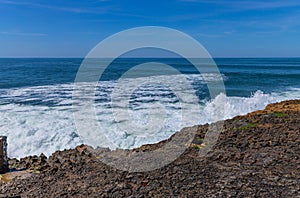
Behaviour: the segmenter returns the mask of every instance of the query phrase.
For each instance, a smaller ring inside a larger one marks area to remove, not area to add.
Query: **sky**
[[[85,57],[89,51],[104,39],[120,31],[141,26],[162,26],[176,29],[189,35],[202,44],[213,57],[300,57],[300,0],[279,0],[267,1],[255,0],[251,1],[217,0],[135,0],[55,0],[48,1],[42,0],[0,0],[0,57]]]

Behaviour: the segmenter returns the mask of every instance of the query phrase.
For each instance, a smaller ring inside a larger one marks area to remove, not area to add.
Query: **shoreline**
[[[203,139],[208,125],[199,125],[187,128],[197,130],[193,141],[182,155],[173,162],[159,169],[148,172],[132,173],[117,170],[101,162],[91,152],[91,147],[83,145],[70,149],[53,153],[49,158],[43,155],[26,157],[19,160],[9,159],[9,165],[12,170],[22,170],[29,174],[23,178],[17,176],[0,184],[0,192],[5,195],[14,196],[20,195],[37,197],[41,195],[50,196],[127,196],[131,195],[170,196],[188,195],[193,196],[209,195],[216,196],[248,196],[295,197],[300,196],[300,172],[299,167],[300,145],[300,100],[290,100],[267,105],[266,109],[253,112],[243,116],[237,116],[224,122],[224,127],[214,148],[205,156],[200,158],[198,154]],[[126,152],[147,152],[159,148],[175,136],[182,132],[177,132],[170,138],[155,144],[144,145],[138,148]],[[36,181],[44,181],[39,183]]]

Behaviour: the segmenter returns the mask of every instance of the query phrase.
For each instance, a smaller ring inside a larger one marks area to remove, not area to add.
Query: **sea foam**
[[[79,144],[84,143],[84,139],[76,128],[74,121],[73,113],[77,109],[72,107],[84,103],[84,99],[76,101],[72,100],[73,88],[74,84],[60,84],[58,85],[40,86],[23,88],[5,89],[1,89],[0,108],[0,127],[1,135],[8,135],[8,153],[9,157],[23,157],[29,155],[38,155],[42,153],[49,155],[55,151],[74,147]],[[91,131],[90,136],[97,138],[100,132],[104,134],[116,147],[125,148],[133,148],[146,144],[158,142],[169,137],[174,133],[184,127],[180,121],[182,115],[181,112],[182,102],[192,105],[193,101],[189,94],[194,94],[194,92],[186,89],[179,83],[176,84],[176,76],[165,77],[165,80],[174,81],[176,90],[171,90],[158,83],[150,85],[144,85],[137,89],[131,97],[128,111],[131,117],[117,120],[111,113],[112,106],[116,111],[124,106],[116,102],[113,107],[110,99],[110,97],[115,85],[116,81],[102,81],[98,83],[95,99],[95,110],[98,122],[100,123],[99,131]],[[292,88],[282,92],[275,92],[268,94],[258,90],[249,97],[229,97],[222,93],[211,99],[200,99],[200,112],[196,111],[190,112],[192,118],[187,126],[193,125],[209,123],[230,118],[257,110],[264,109],[266,105],[272,103],[290,99],[300,99],[300,89]],[[128,126],[131,118],[135,123],[145,126],[143,133],[136,134],[120,130],[120,125]],[[193,81],[203,84],[208,81],[219,81],[225,78],[214,74],[210,74],[205,77],[197,75],[190,75],[188,78]],[[149,111],[154,113],[164,119],[164,125],[159,128],[150,124],[151,114]],[[172,91],[179,92],[184,92],[186,97],[180,102]],[[81,119],[85,120],[88,125],[88,117],[82,115]],[[106,146],[100,143],[93,146]],[[90,86],[87,82],[81,86]]]

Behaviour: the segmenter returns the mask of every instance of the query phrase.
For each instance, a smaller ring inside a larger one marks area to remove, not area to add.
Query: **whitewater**
[[[2,97],[8,102],[0,106],[0,130],[2,134],[8,136],[8,149],[9,157],[23,157],[29,155],[38,155],[42,153],[49,155],[57,150],[72,148],[80,144],[84,143],[77,131],[74,123],[72,94],[73,88],[73,84],[56,85],[2,90]],[[106,82],[100,85],[102,92],[96,96],[98,100],[96,110],[99,122],[102,122],[102,126],[101,131],[107,135],[119,148],[132,148],[140,146],[144,144],[154,143],[166,139],[184,126],[178,125],[180,117],[180,108],[175,96],[169,97],[162,97],[169,94],[169,90],[162,90],[160,87],[160,92],[153,92],[156,88],[139,90],[138,96],[133,99],[132,103],[137,105],[130,110],[135,114],[134,119],[138,122],[144,123],[151,106],[154,97],[146,96],[149,92],[155,95],[156,100],[162,102],[168,111],[168,119],[165,127],[154,135],[141,137],[137,139],[131,136],[126,136],[122,131],[121,133],[110,112],[110,107],[108,98],[113,82]],[[212,122],[209,118],[216,114],[218,115],[221,108],[224,111],[225,106],[225,113],[219,114],[224,116],[212,121],[228,119],[238,115],[243,115],[256,110],[264,109],[267,104],[292,99],[300,98],[300,88],[295,88],[282,92],[275,92],[268,94],[258,90],[249,97],[231,97],[221,93],[216,98],[207,101],[203,101],[200,112],[193,112],[196,119],[192,121],[191,125],[210,123]],[[30,102],[34,105],[12,104],[7,101],[14,100]],[[41,105],[43,102],[48,104],[47,106]],[[97,132],[91,135],[97,136]],[[180,91],[184,91],[183,87]],[[35,105],[38,101],[39,105]]]
[[[114,79],[110,80],[99,81],[96,87],[96,92],[94,100],[95,115],[99,125],[99,131],[91,131],[89,137],[97,139],[100,130],[117,148],[135,148],[144,144],[155,143],[169,137],[177,131],[186,126],[209,123],[230,118],[239,115],[243,115],[256,110],[264,109],[268,104],[285,100],[300,99],[300,60],[282,59],[278,60],[270,59],[224,59],[216,61],[222,74],[197,74],[186,72],[185,76],[188,82],[193,86],[194,90],[190,90],[183,84],[178,82],[178,76],[174,75],[139,77],[140,83],[147,80],[158,83],[142,84],[130,97],[128,108],[128,118],[117,119],[112,115],[112,111],[122,111],[124,107],[117,102],[112,104],[111,97],[118,81]],[[8,137],[8,156],[18,158],[30,155],[39,155],[43,153],[49,156],[57,150],[72,148],[82,143],[86,143],[75,123],[74,114],[76,107],[85,104],[85,98],[76,101],[73,97],[74,87],[74,77],[81,60],[60,59],[52,60],[37,60],[0,60],[0,66],[2,70],[0,82],[0,134]],[[206,82],[219,82],[224,81],[226,93],[220,93],[214,98],[209,97]],[[180,122],[181,118],[182,102],[189,106],[196,103],[200,106],[199,111],[191,111],[189,123]],[[145,131],[138,133],[131,133],[130,129],[123,131],[121,126],[129,126],[133,122],[144,126]],[[151,113],[155,112],[158,117],[164,120],[164,125],[157,128],[151,124]],[[169,60],[170,64],[176,64],[185,68],[187,64],[179,60]],[[92,146],[106,147],[105,142],[100,141]],[[83,115],[80,119],[88,125],[89,121],[87,116]],[[173,84],[172,89],[163,85],[164,81]],[[177,97],[178,93],[184,93],[184,97],[180,101]],[[81,87],[90,86],[90,83],[82,83]],[[192,98],[196,93],[198,102]],[[124,94],[118,100],[128,97]],[[122,60],[121,65],[129,62]],[[126,80],[122,83],[130,85]],[[163,111],[155,111],[156,107]],[[14,79],[9,75],[15,75]]]

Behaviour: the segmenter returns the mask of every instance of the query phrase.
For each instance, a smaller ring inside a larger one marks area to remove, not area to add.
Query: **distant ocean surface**
[[[111,93],[118,78],[131,67],[146,62],[161,62],[173,66],[183,73],[192,85],[198,97],[201,108],[201,112],[192,124],[202,124],[211,122],[208,115],[213,112],[218,114],[219,105],[225,105],[226,112],[222,119],[226,119],[245,114],[252,111],[262,109],[268,104],[289,99],[300,99],[300,58],[221,58],[215,59],[221,74],[206,73],[201,76],[185,59],[124,59],[116,59],[98,83],[95,99],[95,106],[98,120],[102,123],[101,131],[107,134],[119,148],[133,148],[148,143],[154,143],[167,138],[183,127],[176,122],[179,109],[176,94],[158,84],[144,86],[135,92],[130,101],[130,109],[135,115],[137,122],[143,123],[146,118],[152,103],[158,103],[165,104],[170,118],[167,119],[166,126],[154,136],[149,137],[145,136],[139,138],[121,133],[115,122],[108,112],[111,108]],[[48,155],[57,150],[74,147],[84,142],[77,130],[74,123],[72,101],[73,86],[77,71],[83,59],[0,59],[0,135],[8,135],[8,151],[10,157],[22,157],[28,155],[38,155],[42,153]],[[210,97],[205,81],[224,81],[226,94],[221,94],[214,98]],[[177,86],[177,91],[185,91],[185,87],[178,83],[176,75],[167,75],[162,77]],[[143,77],[139,77],[143,83]],[[148,71],[141,71],[142,74]],[[80,103],[85,101],[76,101]]]

